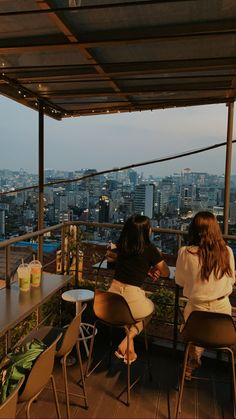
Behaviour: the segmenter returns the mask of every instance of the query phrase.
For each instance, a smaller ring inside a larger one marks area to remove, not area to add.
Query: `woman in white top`
[[[231,248],[227,246],[224,240],[218,223],[215,217],[211,212],[203,211],[196,214],[191,223],[189,229],[189,246],[182,247],[179,251],[176,266],[176,275],[175,280],[177,284],[183,287],[183,295],[189,299],[184,310],[184,317],[186,321],[192,311],[197,310],[216,312],[228,314],[232,315],[232,308],[228,297],[232,292],[233,285],[235,281],[235,267],[234,256]],[[203,349],[196,347],[191,349],[189,364],[189,371],[191,366],[195,368],[200,365],[200,359]]]

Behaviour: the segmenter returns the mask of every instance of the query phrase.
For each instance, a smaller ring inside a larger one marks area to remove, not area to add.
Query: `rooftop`
[[[112,356],[111,368],[107,369],[108,359],[92,374],[86,380],[86,387],[88,395],[88,410],[83,409],[83,401],[71,396],[71,418],[118,419],[124,418],[141,419],[165,419],[174,417],[177,394],[176,388],[178,380],[178,374],[183,355],[177,356],[154,345],[150,349],[153,378],[150,382],[147,372],[131,391],[131,403],[128,408],[125,404],[125,394],[118,401],[116,397],[125,385],[126,375],[126,364]],[[197,373],[197,377],[206,378],[202,380],[193,380],[185,384],[182,406],[182,412],[178,419],[216,419],[223,418],[228,419],[233,417],[233,412],[230,394],[229,373],[227,377],[229,366],[211,359],[204,359],[202,366]],[[37,403],[32,403],[32,417],[42,419],[42,412],[47,412],[47,418],[56,417],[52,391],[46,389],[39,397]],[[131,373],[134,380],[145,368],[143,348],[140,343],[137,347],[138,359],[131,367]],[[79,377],[79,369],[77,365],[68,368],[69,384],[69,391],[76,393],[80,391],[77,384]],[[56,363],[55,373],[54,373],[57,389],[63,390],[63,383],[60,364]],[[104,346],[105,339],[99,333],[96,338],[100,341],[94,351],[98,358],[109,346]],[[66,416],[65,400],[63,394],[59,394],[60,406],[62,417]],[[17,418],[25,418],[23,406],[19,404]]]
[[[184,0],[180,1],[146,0],[88,0],[84,1],[68,0],[14,0],[10,1],[2,0],[0,6],[0,69],[0,93],[34,109],[38,109],[38,100],[42,103],[46,114],[58,119],[65,117],[158,109],[171,107],[233,102],[236,95],[236,58],[235,54],[236,32],[236,2],[232,0]]]

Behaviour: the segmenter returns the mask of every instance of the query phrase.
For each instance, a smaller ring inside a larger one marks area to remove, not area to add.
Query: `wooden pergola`
[[[236,4],[235,0],[98,0],[1,0],[0,5],[0,93],[39,112],[39,215],[39,230],[43,225],[43,175],[44,171],[43,144],[43,126],[44,114],[56,119],[104,114],[223,103],[228,105],[227,149],[225,171],[225,198],[224,233],[228,234],[229,205],[234,103],[236,94]]]

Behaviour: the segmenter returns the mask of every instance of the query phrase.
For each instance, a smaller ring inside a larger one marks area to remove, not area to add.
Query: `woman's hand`
[[[157,280],[160,277],[169,277],[170,273],[168,266],[164,260],[162,260],[162,261],[158,263],[149,270],[148,274],[153,280]]]
[[[153,267],[149,270],[148,275],[149,276],[150,276],[154,281],[158,279],[161,275],[161,273],[159,269],[155,267]]]
[[[109,249],[108,249],[105,256],[106,256],[107,262],[111,263],[116,262],[117,258],[117,253]]]

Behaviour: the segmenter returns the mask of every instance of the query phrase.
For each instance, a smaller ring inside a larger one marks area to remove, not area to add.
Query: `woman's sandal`
[[[189,367],[191,366],[186,366],[185,375],[185,380],[187,381],[191,381],[192,377],[193,368]]]
[[[201,366],[201,360],[199,359],[191,359],[190,361],[189,359],[187,366],[186,365],[185,376],[185,380],[187,381],[191,381],[192,377],[192,375],[193,371]]]
[[[122,359],[123,360],[125,356],[124,356],[119,348],[114,352],[114,354],[118,359]]]
[[[131,354],[131,355],[129,359],[129,364],[131,364],[137,360],[137,355],[138,354],[135,353]],[[127,364],[128,364],[128,360],[126,356],[124,356],[124,363]]]

